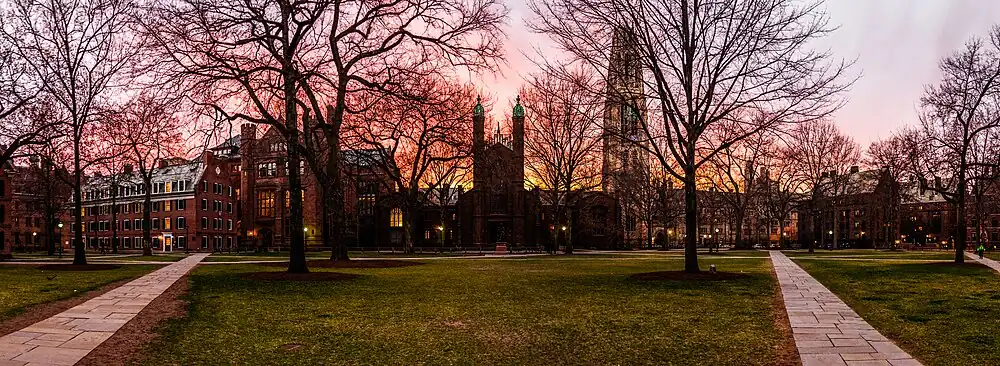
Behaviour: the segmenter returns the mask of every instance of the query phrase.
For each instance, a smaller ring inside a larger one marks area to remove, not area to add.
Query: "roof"
[[[205,168],[202,160],[198,158],[182,164],[172,165],[162,168],[156,168],[153,170],[152,183],[179,181],[181,182],[186,181],[192,182],[182,190],[172,192],[194,191],[196,184],[204,174]],[[109,176],[96,175],[89,178],[83,190],[84,192],[97,191],[101,189],[106,189],[109,183]],[[120,179],[119,184],[125,186],[142,184],[142,179],[138,172],[119,174]],[[90,201],[95,199],[84,199],[84,201]]]
[[[435,188],[434,191],[427,195],[427,199],[431,205],[437,206],[441,205],[443,201],[446,206],[457,205],[460,194],[465,190],[458,187],[451,187],[447,189],[447,195],[442,195],[443,188]],[[420,192],[427,192],[428,188],[422,188]]]
[[[912,182],[904,187],[904,193],[902,196],[903,204],[920,204],[941,203],[945,203],[946,201],[943,195],[930,189],[923,189],[922,193],[918,182]]]
[[[864,170],[866,171],[849,172],[842,176],[827,176],[820,181],[820,187],[829,187],[832,182],[834,177],[845,179],[842,186],[838,188],[836,194],[850,195],[870,193],[874,192],[878,186],[883,173],[881,170]]]
[[[236,134],[235,136],[231,137],[218,145],[210,149],[213,150],[219,150],[231,148],[240,148],[241,136]]]
[[[342,157],[344,162],[350,165],[365,167],[372,166],[381,161],[388,155],[388,152],[381,148],[376,148],[372,149],[346,150],[342,151]]]

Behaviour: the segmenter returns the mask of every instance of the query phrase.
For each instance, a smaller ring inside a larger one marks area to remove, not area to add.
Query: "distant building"
[[[207,251],[236,249],[238,244],[238,202],[241,187],[231,179],[236,168],[228,158],[216,156],[213,151],[206,151],[200,157],[190,161],[173,159],[158,162],[152,176],[152,198],[149,223],[152,235],[150,247],[158,251]],[[129,167],[119,176],[91,176],[83,188],[83,233],[85,245],[90,249],[111,248],[113,236],[117,236],[119,249],[143,249],[143,216],[145,187],[139,175]]]

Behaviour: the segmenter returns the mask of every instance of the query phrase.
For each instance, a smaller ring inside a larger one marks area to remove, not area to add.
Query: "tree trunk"
[[[965,176],[966,174],[963,168],[959,173],[957,191],[957,203],[955,239],[955,263],[963,264],[965,260],[964,253],[966,246],[966,233],[967,229],[966,210],[966,187]]]
[[[331,230],[330,240],[332,241],[331,260],[350,260],[343,236],[344,221],[343,219],[344,203],[343,184],[341,168],[341,153],[340,130],[343,118],[342,112],[328,104],[326,114],[331,126],[324,131],[329,151],[326,163],[326,178],[327,182],[324,186],[324,198],[326,202],[327,217]],[[344,97],[339,94],[338,103],[342,102]]]
[[[285,102],[285,123],[288,133],[286,155],[288,159],[286,173],[289,187],[285,194],[291,194],[289,198],[290,208],[289,226],[290,238],[290,247],[288,273],[308,273],[305,251],[305,237],[303,221],[303,214],[301,172],[302,164],[299,149],[299,129],[295,101],[296,85],[293,77],[290,63],[285,63],[283,73],[283,82]],[[287,39],[287,28],[283,28],[282,32]],[[290,11],[286,7],[282,7],[282,12]]]
[[[412,218],[408,203],[403,205],[403,213],[404,239],[404,252],[408,254],[414,253],[413,234],[413,223],[411,222]]]
[[[741,213],[737,213],[734,219],[735,223],[734,238],[735,243],[735,247],[739,249],[749,249],[748,241],[743,240],[743,226],[744,218],[745,214]]]
[[[151,199],[152,189],[151,172],[144,174],[144,186],[145,191],[143,205],[143,256],[149,256],[153,255],[151,245],[152,247],[151,220],[151,208],[152,204]]]
[[[74,203],[74,222],[73,224],[75,229],[73,243],[74,241],[74,256],[73,265],[86,265],[87,263],[84,243],[82,234],[83,230],[82,203],[82,178],[80,148],[80,138],[75,135],[74,142],[74,185],[73,189]]]
[[[697,220],[697,194],[695,182],[695,173],[693,167],[685,167],[684,187],[685,195],[685,230],[686,234],[685,253],[685,272],[692,273],[697,273],[701,271],[698,266],[697,251],[698,228]],[[693,151],[690,155],[693,155]]]

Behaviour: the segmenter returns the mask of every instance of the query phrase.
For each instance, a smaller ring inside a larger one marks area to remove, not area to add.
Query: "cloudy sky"
[[[840,27],[834,34],[820,42],[819,47],[828,48],[836,57],[856,61],[851,73],[861,76],[847,95],[848,103],[836,116],[837,123],[863,146],[874,140],[885,137],[901,126],[915,123],[917,103],[925,85],[936,82],[938,78],[937,63],[941,57],[960,48],[971,36],[986,36],[992,25],[1000,22],[1000,1],[994,0],[826,0],[824,5],[833,24]],[[483,77],[481,84],[495,99],[497,109],[506,109],[515,95],[524,75],[532,72],[532,64],[524,55],[535,56],[535,48],[545,44],[544,40],[524,30],[524,20],[531,16],[524,0],[508,0],[511,10],[507,44],[509,65],[502,75]],[[504,112],[494,111],[495,116],[502,117]]]

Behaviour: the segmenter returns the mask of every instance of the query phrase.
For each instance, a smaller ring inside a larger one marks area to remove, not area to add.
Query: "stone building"
[[[152,198],[149,224],[152,234],[150,246],[153,250],[169,252],[185,250],[196,251],[232,250],[238,247],[237,233],[240,187],[232,178],[231,170],[236,169],[227,157],[218,157],[211,151],[206,151],[199,157],[189,161],[182,159],[167,159],[159,161],[152,174]],[[128,167],[120,177],[90,176],[83,189],[83,234],[85,245],[90,249],[111,248],[113,235],[118,237],[118,248],[125,249],[143,249],[143,216],[145,187],[139,175]],[[72,239],[68,235],[63,244],[68,248]]]
[[[501,134],[499,126],[493,136],[487,137],[485,130],[485,108],[478,102],[473,111],[473,188],[459,197],[461,225],[468,229],[462,231],[462,241],[477,246],[513,246],[535,245],[538,223],[539,196],[537,191],[526,190],[524,182],[524,127],[525,111],[519,100],[514,107],[511,120],[511,135]]]

